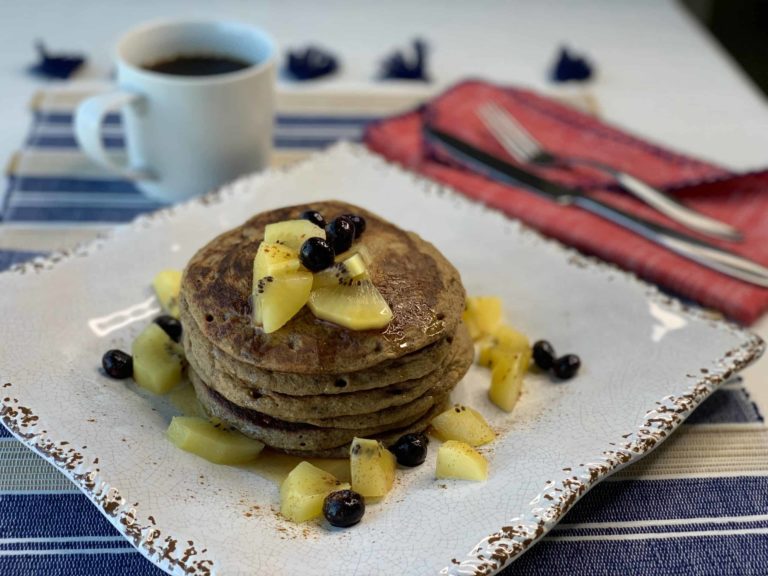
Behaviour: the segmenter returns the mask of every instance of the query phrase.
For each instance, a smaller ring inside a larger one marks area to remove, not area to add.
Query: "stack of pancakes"
[[[389,444],[405,433],[424,430],[432,418],[446,407],[450,392],[470,367],[473,354],[472,342],[460,319],[466,296],[457,270],[429,243],[362,209],[340,202],[320,202],[264,212],[210,242],[193,257],[184,272],[180,296],[183,342],[189,364],[189,374],[199,400],[208,413],[278,450],[309,456],[346,457],[349,444],[354,437],[377,438]],[[316,318],[306,306],[278,331],[266,335],[252,320],[251,303],[253,260],[268,224],[296,218],[307,209],[318,210],[329,220],[344,213],[362,214],[368,225],[360,241],[369,252],[369,276],[392,309],[393,319],[385,329],[354,331]]]

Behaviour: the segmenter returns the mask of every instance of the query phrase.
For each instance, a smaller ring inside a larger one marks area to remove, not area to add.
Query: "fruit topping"
[[[350,219],[341,215],[335,219],[327,226],[326,230],[327,238],[335,253],[340,254],[350,249],[355,236],[355,229],[354,225]]]
[[[174,416],[167,431],[168,437],[172,443],[181,449],[195,454],[213,463],[234,465],[247,463],[253,460],[260,454],[264,447],[263,443],[242,434],[221,424],[214,424],[205,419],[194,416]]]
[[[330,493],[325,499],[323,505],[323,515],[330,524],[336,527],[348,527],[358,523],[362,518],[365,512],[365,500],[362,495],[352,490],[341,490]]]
[[[174,342],[180,342],[182,331],[182,326],[180,321],[175,317],[168,315],[162,315],[154,319],[154,322],[163,329]]]
[[[463,319],[473,339],[477,339],[483,336],[492,334],[501,324],[503,315],[501,298],[490,296],[467,297],[465,310],[463,314]]]
[[[366,265],[370,265],[373,260],[368,248],[363,243],[356,243],[346,252],[336,255],[336,262],[341,262],[347,260],[355,255],[360,255],[363,261]]]
[[[439,447],[437,457],[436,478],[440,479],[445,478],[479,481],[485,481],[488,476],[488,463],[486,459],[465,442],[450,440],[444,443]]]
[[[300,248],[299,257],[301,264],[306,268],[312,272],[319,272],[324,270],[334,264],[334,251],[325,239],[314,237],[305,241]]]
[[[181,381],[184,362],[184,352],[182,347],[171,339],[169,335],[155,323],[151,323],[137,336],[132,345],[133,367],[133,377],[138,385],[156,394],[165,394],[177,385]]]
[[[429,442],[427,436],[422,433],[411,433],[401,436],[389,449],[395,456],[398,464],[408,467],[415,467],[420,465],[425,461]]]
[[[528,368],[531,355],[527,350],[522,352],[512,352],[505,348],[501,347],[492,349],[490,364],[492,371],[492,381],[488,394],[491,401],[504,411],[511,412],[515,405],[521,393],[524,376]]]
[[[102,358],[102,366],[107,375],[116,379],[123,379],[131,377],[133,373],[133,360],[130,355],[120,350],[113,349],[106,352]]]
[[[391,309],[378,290],[368,278],[361,277],[344,284],[338,284],[331,286],[325,286],[312,290],[308,304],[314,315],[321,319],[329,321],[354,330],[363,330],[387,327],[393,316]]]
[[[158,273],[153,280],[153,287],[160,305],[166,312],[174,317],[178,318],[179,314],[179,308],[178,301],[181,283],[182,272],[174,269],[167,269]]]
[[[317,237],[325,239],[326,235],[324,229],[307,220],[300,219],[279,222],[270,224],[265,227],[265,232],[264,241],[268,243],[276,243],[281,244],[297,252],[301,246],[308,238]]]
[[[364,278],[369,279],[367,268],[363,259],[359,254],[355,254],[346,260],[337,263],[319,273],[315,274],[314,278],[313,289],[316,289],[329,286],[348,285],[354,280]]]
[[[388,493],[394,482],[396,463],[395,456],[385,448],[381,442],[373,439],[354,438],[350,448],[350,465],[352,489],[366,497],[381,497]]]
[[[280,489],[281,513],[287,519],[294,522],[303,522],[321,516],[326,496],[332,492],[350,489],[349,484],[341,483],[331,474],[305,461],[301,461],[288,475],[282,483]]]
[[[581,363],[580,358],[574,354],[567,354],[555,360],[553,367],[553,372],[557,378],[564,380],[572,378],[579,370]]]
[[[440,438],[444,440],[457,440],[475,446],[485,444],[495,439],[495,434],[481,414],[473,409],[460,404],[455,404],[454,406],[435,417],[430,424]]]
[[[364,232],[366,228],[366,221],[362,216],[354,214],[344,214],[343,216],[351,221],[354,227],[355,231],[354,235],[354,239],[358,239]]]
[[[365,219],[355,215],[338,216],[324,229],[315,225],[325,221],[317,211],[309,210],[301,214],[301,219],[273,223],[266,226],[264,239],[254,257],[252,303],[254,324],[263,326],[265,332],[270,333],[280,329],[306,304],[318,318],[355,330],[385,328],[392,319],[392,311],[370,278],[367,267],[372,259],[365,246],[351,246],[356,234],[355,221],[359,225],[360,233],[366,228]]]
[[[532,349],[533,360],[538,367],[543,370],[549,370],[554,364],[556,356],[556,353],[551,343],[545,340],[540,340],[535,342]]]
[[[289,321],[308,301],[312,287],[313,279],[312,272],[300,271],[265,277],[255,282],[252,295],[254,322],[263,326],[264,333],[270,333],[279,329]]]
[[[253,272],[255,281],[266,276],[274,275],[289,272],[294,272],[300,269],[300,263],[297,251],[281,244],[275,243],[262,242],[254,259],[254,265]]]
[[[300,219],[308,220],[317,226],[323,228],[326,226],[326,222],[324,218],[321,213],[315,210],[307,210],[300,215]]]

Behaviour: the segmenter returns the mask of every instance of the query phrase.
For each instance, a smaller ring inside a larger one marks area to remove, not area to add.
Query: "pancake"
[[[425,347],[455,332],[464,306],[465,294],[458,271],[432,245],[413,233],[407,232],[365,210],[342,202],[328,201],[283,208],[258,214],[244,224],[217,237],[195,254],[186,267],[182,278],[181,293],[187,312],[208,341],[215,342],[219,349],[236,360],[266,370],[299,374],[342,374],[364,370],[401,357]],[[393,311],[393,319],[385,330],[353,331],[317,319],[306,306],[280,330],[267,335],[252,323],[250,300],[253,261],[267,224],[295,218],[308,209],[318,210],[329,219],[344,213],[358,213],[367,220],[367,228],[360,241],[372,255],[368,274]]]
[[[395,429],[403,429],[413,425],[433,413],[434,407],[427,414],[404,419],[393,424],[366,427],[358,429],[336,428],[323,428],[307,424],[282,421],[232,403],[207,385],[193,370],[189,370],[189,378],[194,388],[198,400],[208,414],[234,427],[244,434],[261,441],[273,448],[283,450],[313,451],[330,449],[350,443],[354,437],[371,437]]]
[[[272,393],[261,393],[245,385],[230,374],[200,362],[196,347],[187,348],[189,364],[207,384],[235,404],[284,420],[298,422],[311,422],[346,416],[363,415],[367,418],[374,418],[374,412],[387,410],[414,402],[445,382],[455,380],[455,374],[465,374],[473,359],[473,344],[465,327],[461,324],[451,347],[450,356],[443,366],[439,366],[424,377],[397,383],[386,387],[346,394],[304,396],[298,397]]]
[[[425,376],[444,363],[451,351],[454,335],[449,335],[420,350],[371,368],[359,371],[339,374],[297,374],[261,369],[231,357],[207,339],[186,310],[186,304],[183,297],[180,301],[181,321],[184,326],[183,341],[188,356],[194,356],[200,373],[206,375],[220,372],[236,379],[242,387],[250,388],[264,394],[275,393],[296,396],[327,394],[344,394],[383,387]]]

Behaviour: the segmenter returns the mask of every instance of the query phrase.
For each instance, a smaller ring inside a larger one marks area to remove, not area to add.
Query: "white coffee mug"
[[[93,160],[128,179],[133,180],[148,197],[166,202],[174,202],[210,191],[242,174],[263,169],[268,165],[272,145],[276,48],[269,37],[259,29],[241,23],[213,21],[171,21],[147,24],[130,32],[119,41],[117,48],[117,89],[87,99],[78,106],[75,119],[75,133],[81,148]],[[202,76],[183,76],[151,71],[145,67],[180,56],[214,56],[234,58],[250,65],[233,72]],[[120,165],[104,148],[101,137],[101,126],[106,114],[118,111],[122,113],[126,144],[128,165]]]

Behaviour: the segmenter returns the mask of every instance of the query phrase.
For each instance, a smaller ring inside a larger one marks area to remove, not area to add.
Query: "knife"
[[[619,209],[589,196],[579,189],[557,184],[499,158],[432,126],[426,125],[422,132],[429,143],[443,150],[458,163],[489,178],[523,187],[527,190],[564,205],[578,207],[631,231],[679,255],[724,274],[761,287],[768,287],[768,268],[731,252],[694,237]]]

